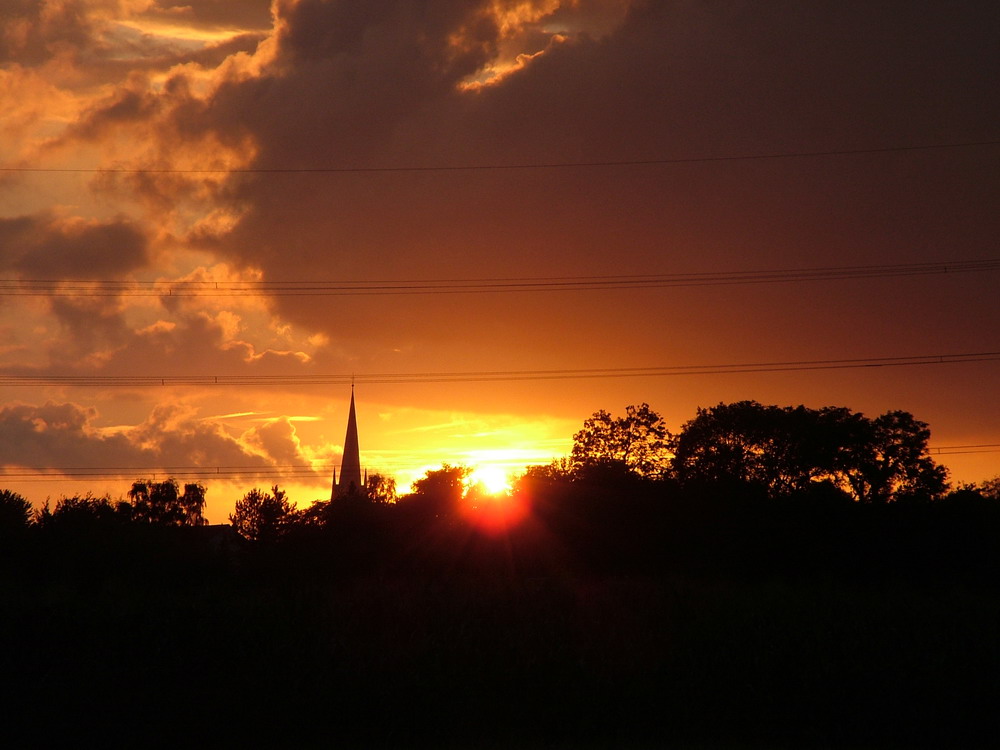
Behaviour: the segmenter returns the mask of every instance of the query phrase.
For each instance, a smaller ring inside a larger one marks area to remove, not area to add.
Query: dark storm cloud
[[[5,0],[0,7],[0,63],[19,63],[25,65],[38,65],[59,54],[75,54],[94,46],[94,26],[87,12],[87,3],[82,0],[54,0],[50,3],[37,0]]]
[[[177,72],[161,89],[138,75],[87,112],[71,133],[94,142],[130,133],[151,143],[142,166],[164,166],[182,152],[194,166],[209,166],[220,147],[248,157],[257,169],[513,164],[698,157],[905,146],[990,139],[1000,114],[993,90],[999,65],[993,34],[1000,10],[992,3],[820,2],[635,3],[623,17],[614,1],[526,13],[517,26],[518,5],[451,1],[356,3],[282,0],[275,5],[275,32],[254,62],[221,67],[213,92],[202,98],[186,72]],[[266,279],[389,279],[664,271],[830,265],[940,259],[959,242],[966,258],[990,252],[996,219],[983,221],[997,173],[978,151],[953,151],[883,158],[786,160],[643,168],[315,175],[239,174],[213,188],[207,177],[145,174],[112,179],[119,187],[150,198],[166,213],[183,197],[223,206],[240,220],[201,226],[190,236],[239,265],[261,268]],[[467,341],[476,336],[545,348],[543,318],[580,346],[600,340],[628,343],[610,330],[632,322],[625,307],[612,308],[603,334],[579,324],[594,311],[551,304],[553,297],[520,298],[515,307],[498,298],[476,298],[476,316],[459,300],[343,298],[335,307],[289,296],[278,300],[279,312],[298,323],[385,350],[418,340]],[[510,52],[514,42],[525,45],[520,65],[476,89],[466,86]],[[832,299],[814,321],[819,329],[832,325]],[[657,312],[664,321],[682,314],[668,299]]]
[[[993,3],[828,2],[716,3],[667,2],[635,4],[621,26],[602,37],[579,32],[552,42],[518,71],[474,92],[458,85],[493,59],[500,45],[498,26],[489,14],[466,3],[325,3],[279,2],[275,60],[258,76],[224,85],[207,105],[201,124],[224,132],[241,127],[254,136],[259,168],[490,164],[711,156],[917,145],[991,138],[999,115],[995,88],[997,8]],[[970,255],[985,251],[990,228],[968,221],[982,210],[982,190],[960,196],[955,187],[996,182],[995,171],[968,153],[931,154],[879,167],[875,160],[791,161],[698,167],[493,173],[238,177],[233,184],[245,215],[225,246],[231,258],[264,268],[266,278],[419,278],[589,271],[727,268],[919,259],[913,253],[945,254],[957,232]],[[391,305],[345,302],[337,312],[282,299],[282,311],[315,328],[356,329],[369,341],[381,331],[466,336],[469,318],[422,307],[419,315],[386,312]],[[512,332],[495,329],[511,310],[478,300],[483,319],[500,335]]]
[[[269,74],[223,87],[212,102],[216,128],[228,129],[238,122],[255,134],[260,150],[258,166],[314,165],[335,157],[338,163],[364,164],[377,157],[395,131],[408,117],[450,95],[456,83],[488,61],[498,30],[472,3],[459,1],[414,3],[392,0],[364,3],[326,3],[310,1],[278,4],[281,20],[276,37],[277,53]],[[468,43],[452,44],[452,37],[461,30],[468,30]]]
[[[122,218],[105,222],[47,215],[34,215],[0,219],[0,270],[17,273],[28,278],[59,279],[104,279],[122,277],[147,263],[148,241],[142,229],[130,220]]]
[[[407,138],[404,128],[414,113],[433,108],[452,97],[459,81],[478,70],[490,57],[498,33],[496,25],[478,6],[465,2],[428,2],[322,3],[312,1],[280,4],[274,58],[264,74],[224,83],[204,107],[184,114],[187,130],[211,131],[226,139],[244,133],[252,137],[258,153],[252,166],[261,168],[334,164],[363,165],[395,156],[386,149],[397,137]],[[281,221],[293,231],[275,232],[273,211],[282,214],[302,197],[299,187],[237,179],[231,184],[237,207],[250,210],[251,217],[242,227],[254,240],[232,237],[232,258],[266,267],[280,254],[297,259],[289,270],[295,272],[322,266],[322,259],[330,257],[329,239],[339,246],[342,233],[311,220],[300,221],[294,210]],[[321,186],[319,192],[305,188],[315,199],[348,207],[336,190]],[[301,205],[315,217],[311,198]],[[175,128],[181,129],[180,117],[174,117]]]

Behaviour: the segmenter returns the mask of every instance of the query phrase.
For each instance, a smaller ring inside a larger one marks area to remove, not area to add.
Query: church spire
[[[334,495],[341,495],[360,492],[364,487],[361,470],[356,412],[353,381],[352,388],[348,422],[341,465],[339,482],[334,483],[336,490]]]

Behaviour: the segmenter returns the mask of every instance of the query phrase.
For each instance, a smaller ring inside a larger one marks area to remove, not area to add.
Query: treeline
[[[267,558],[270,568],[280,561],[324,571],[402,570],[431,564],[475,568],[498,564],[497,548],[517,551],[516,567],[540,575],[553,566],[576,566],[582,570],[642,573],[694,567],[784,573],[818,570],[860,573],[877,570],[941,572],[960,566],[973,575],[994,575],[998,566],[992,537],[1000,528],[1000,479],[951,488],[945,471],[928,453],[929,427],[906,412],[892,411],[872,419],[845,408],[776,407],[746,401],[702,409],[674,435],[669,432],[662,417],[646,404],[627,407],[623,416],[596,411],[575,435],[571,454],[548,465],[530,467],[502,497],[470,484],[471,468],[445,464],[414,483],[411,493],[398,497],[393,479],[374,474],[361,490],[299,509],[279,486],[248,491],[230,514],[230,534],[216,527],[184,535],[181,529],[204,526],[205,489],[203,485],[139,480],[122,500],[89,496],[64,498],[33,512],[26,500],[8,491],[0,492],[0,528],[11,549],[41,543],[50,561],[92,546],[88,559],[112,556],[116,548],[137,552],[121,539],[143,539],[135,544],[151,555],[158,540],[190,539],[230,561]]]
[[[461,567],[485,563],[474,555],[497,546],[516,552],[516,565],[536,573],[554,565],[569,565],[585,571],[640,573],[695,569],[801,575],[811,571],[864,576],[878,573],[993,576],[1000,571],[993,541],[1000,529],[1000,479],[952,488],[945,470],[930,457],[928,425],[899,410],[871,418],[844,408],[777,407],[746,401],[702,409],[674,435],[649,404],[628,406],[622,416],[596,411],[575,435],[571,455],[547,465],[530,467],[503,497],[490,496],[483,488],[469,484],[470,468],[445,465],[414,483],[412,492],[396,499],[393,486],[380,479],[366,492],[297,510],[276,486],[270,493],[254,490],[239,503],[230,521],[243,536],[260,547],[318,549],[348,565],[409,568],[433,560]]]
[[[567,458],[528,470],[499,498],[470,483],[470,468],[447,465],[429,472],[400,498],[384,478],[362,491],[297,509],[280,487],[248,490],[225,527],[203,525],[204,487],[137,481],[126,498],[65,498],[36,512],[15,493],[0,492],[0,593],[6,606],[0,636],[8,735],[24,746],[54,745],[92,735],[107,745],[177,744],[197,738],[210,744],[305,745],[326,741],[361,747],[983,747],[995,745],[1000,694],[1000,601],[1000,495],[997,481],[953,489],[927,452],[928,427],[900,411],[872,419],[840,409],[778,408],[746,402],[702,410],[674,436],[647,405],[629,407],[622,417],[599,411],[584,423]]]
[[[697,410],[697,416],[685,424],[676,436],[669,433],[661,417],[646,404],[627,407],[625,416],[616,419],[603,410],[595,413],[575,436],[570,460],[552,466],[556,473],[578,474],[595,469],[614,469],[648,478],[673,478],[682,485],[732,483],[756,487],[771,497],[784,497],[804,491],[843,495],[859,502],[926,502],[938,499],[948,490],[946,469],[936,464],[928,452],[929,426],[903,411],[891,411],[872,419],[843,407],[810,408],[765,406],[751,400]]]

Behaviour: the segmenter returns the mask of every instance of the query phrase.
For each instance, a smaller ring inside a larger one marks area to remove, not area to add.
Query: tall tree
[[[665,475],[669,467],[670,458],[669,443],[671,436],[661,416],[645,403],[638,405],[628,405],[624,416],[615,418],[605,410],[599,410],[584,422],[583,428],[574,435],[571,460],[575,473],[595,467],[617,468],[636,475],[648,478],[658,478]]]

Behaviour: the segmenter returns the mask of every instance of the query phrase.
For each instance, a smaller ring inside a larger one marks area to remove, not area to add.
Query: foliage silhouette
[[[471,467],[444,463],[440,469],[428,470],[423,477],[415,481],[412,486],[412,492],[400,499],[400,504],[410,510],[417,509],[424,513],[435,516],[451,516],[457,511],[466,493],[468,480],[472,472]]]
[[[991,479],[983,481],[976,489],[984,497],[1000,503],[1000,476],[996,476]]]
[[[912,415],[903,411],[890,411],[867,423],[863,438],[852,446],[853,452],[849,451],[854,466],[843,470],[857,499],[863,502],[914,501],[929,501],[940,497],[947,488],[945,468],[937,465],[928,453],[930,431],[926,423],[914,419]]]
[[[29,501],[19,494],[8,489],[1,489],[0,494],[0,569],[10,566],[14,562],[23,554],[23,545],[26,543],[32,518],[32,507]]]
[[[31,503],[19,494],[8,489],[1,489],[0,494],[0,538],[26,530],[32,518],[32,508]]]
[[[97,497],[89,494],[64,497],[58,499],[54,508],[50,508],[48,499],[35,514],[35,524],[44,529],[55,529],[59,531],[84,531],[112,525],[119,526],[129,523],[134,517],[134,510],[132,506],[122,501],[114,501],[108,496]]]
[[[571,461],[574,472],[579,473],[596,466],[649,478],[663,477],[668,471],[670,456],[669,448],[670,434],[661,416],[646,404],[628,405],[624,417],[613,418],[607,411],[599,410],[586,420],[582,429],[574,435]]]
[[[371,502],[379,504],[393,504],[397,502],[398,498],[395,478],[384,475],[380,473],[371,473],[367,478],[365,489],[365,493]]]
[[[892,411],[871,420],[840,406],[820,408],[763,406],[752,400],[699,409],[696,418],[686,423],[671,443],[674,452],[673,469],[682,483],[740,482],[758,485],[774,498],[804,493],[817,483],[827,483],[849,494],[858,502],[929,501],[941,496],[946,490],[946,469],[935,464],[928,451],[929,428],[906,412]]]
[[[203,516],[206,499],[206,489],[201,483],[186,483],[182,492],[173,478],[159,482],[147,479],[134,481],[127,495],[133,503],[134,520],[170,526],[201,526],[207,523]]]
[[[538,482],[544,484],[549,484],[565,480],[571,480],[574,476],[573,463],[569,457],[554,458],[549,464],[540,464],[527,466],[522,474],[514,482],[515,489],[526,482]]]
[[[230,523],[241,536],[250,541],[265,543],[273,543],[283,536],[295,518],[295,505],[288,500],[285,492],[274,485],[270,493],[254,488],[235,504],[234,513],[229,516]]]

